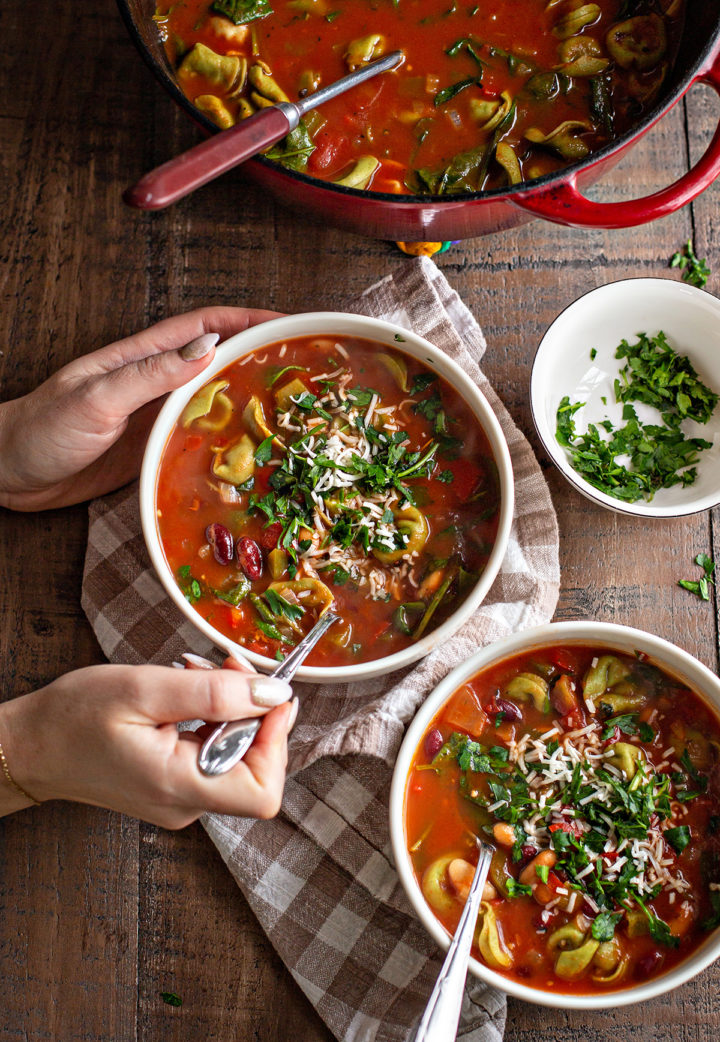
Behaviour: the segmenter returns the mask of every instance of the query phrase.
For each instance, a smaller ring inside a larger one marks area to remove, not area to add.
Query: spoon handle
[[[491,848],[478,840],[480,852],[478,864],[460,920],[439,975],[414,1038],[412,1042],[449,1042],[456,1037],[462,1002],[469,958],[478,911],[492,856]]]
[[[223,131],[173,158],[146,174],[133,186],[125,191],[123,198],[127,205],[144,210],[159,210],[171,205],[210,181],[279,141],[298,125],[299,117],[297,106],[291,103],[280,103],[260,110],[231,128]]]
[[[232,769],[244,756],[251,745],[261,725],[261,718],[254,717],[221,723],[213,731],[201,747],[198,758],[198,766],[201,772],[208,776],[220,775]],[[269,676],[289,682],[305,658],[330,626],[340,617],[333,612],[327,610],[310,631],[276,669]]]
[[[127,205],[144,210],[159,210],[173,204],[198,188],[276,143],[297,127],[301,116],[310,110],[378,74],[398,67],[404,59],[402,51],[395,51],[354,71],[296,103],[285,101],[264,108],[238,123],[166,162],[143,176],[136,184],[125,191],[123,198]]]

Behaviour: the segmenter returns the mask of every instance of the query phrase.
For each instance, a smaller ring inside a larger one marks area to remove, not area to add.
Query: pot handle
[[[562,184],[533,193],[521,194],[512,200],[516,206],[537,217],[563,225],[612,229],[636,226],[669,215],[692,201],[720,175],[720,123],[707,149],[696,165],[671,185],[646,197],[619,203],[601,203],[588,199],[578,190],[575,174],[571,176]],[[690,86],[699,83],[708,84],[720,97],[720,54],[718,54],[712,67],[697,77]]]

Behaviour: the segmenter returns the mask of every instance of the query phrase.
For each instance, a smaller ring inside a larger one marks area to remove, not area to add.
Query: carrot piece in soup
[[[481,706],[477,696],[471,688],[465,687],[455,696],[451,709],[446,718],[449,725],[456,729],[467,733],[476,739],[480,736],[488,722],[488,718]]]

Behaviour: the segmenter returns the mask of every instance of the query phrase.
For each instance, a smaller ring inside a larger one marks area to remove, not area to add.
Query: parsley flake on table
[[[697,565],[703,568],[704,574],[699,580],[678,580],[678,585],[688,591],[694,594],[704,601],[709,601],[709,584],[714,584],[714,579],[715,563],[709,555],[701,553],[696,556],[694,560]]]
[[[701,288],[705,286],[711,271],[705,259],[699,259],[694,252],[692,239],[688,239],[683,250],[675,253],[670,259],[669,267],[681,269],[682,279],[691,285]]]
[[[160,992],[160,996],[165,1004],[175,1007],[181,1007],[183,1003],[182,998],[173,992]]]

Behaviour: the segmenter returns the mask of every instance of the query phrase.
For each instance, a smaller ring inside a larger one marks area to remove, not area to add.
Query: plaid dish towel
[[[393,763],[406,726],[427,694],[448,671],[480,647],[510,633],[549,621],[555,608],[559,588],[558,529],[549,493],[531,449],[478,367],[486,346],[480,327],[435,265],[424,257],[407,264],[343,306],[345,310],[383,318],[411,328],[450,355],[481,388],[502,425],[512,456],[516,486],[515,513],[509,546],[500,572],[484,603],[458,633],[416,665],[383,678],[347,685],[302,685],[300,715],[291,741],[289,774],[281,814],[271,822],[207,815],[204,825],[289,971],[337,1038],[345,1042],[407,1042],[423,1010],[441,964],[441,955],[410,909],[393,867],[389,842],[387,806]],[[167,599],[147,559],[140,528],[136,486],[91,503],[82,603],[105,654],[112,662],[168,664],[186,650],[221,659]],[[467,987],[458,1037],[465,1042],[498,1042],[504,1031],[506,1005],[504,995],[471,978]]]

